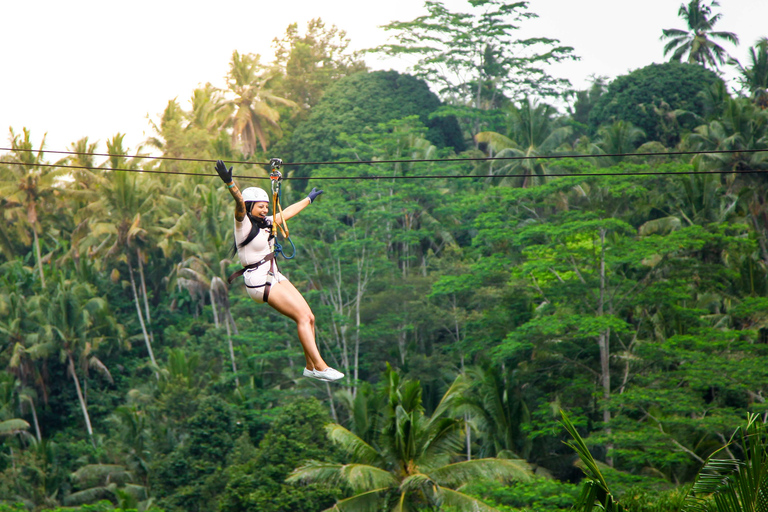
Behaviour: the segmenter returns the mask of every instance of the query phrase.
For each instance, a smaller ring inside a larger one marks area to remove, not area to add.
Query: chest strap
[[[273,260],[275,256],[274,253],[270,253],[260,261],[252,264],[247,265],[232,274],[228,278],[228,282],[231,284],[237,277],[241,276],[248,270],[257,268],[263,264]]]

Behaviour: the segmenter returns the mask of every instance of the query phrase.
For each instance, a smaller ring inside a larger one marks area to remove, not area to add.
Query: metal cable
[[[638,156],[674,156],[708,154],[723,154],[768,152],[768,149],[744,149],[740,150],[681,151],[632,153],[620,153],[589,155],[590,154],[527,156],[492,157],[445,158],[441,159],[405,159],[357,161],[336,161],[283,163],[284,166],[353,165],[362,164],[409,163],[463,162],[482,161],[506,161],[548,159],[587,158],[621,157]],[[36,152],[72,155],[143,159],[213,163],[218,160],[210,159],[140,155],[122,155],[103,153],[95,153],[68,151],[40,150],[21,148],[0,148],[0,151],[25,152]],[[243,161],[225,161],[230,164],[258,165],[269,166],[271,163],[266,163]]]
[[[598,172],[574,174],[570,173],[558,173],[539,175],[521,173],[515,174],[473,175],[464,174],[454,175],[411,175],[389,176],[376,175],[368,176],[292,177],[284,177],[283,180],[323,180],[327,181],[354,180],[384,180],[407,179],[484,179],[507,178],[544,177],[585,177],[608,176],[635,176],[713,174],[753,174],[768,173],[768,170],[747,169],[749,170],[709,171],[653,171],[629,173],[625,172]],[[186,172],[100,167],[78,166],[13,162],[17,165],[103,171],[109,171],[198,176],[219,176],[215,173],[190,173]],[[269,180],[269,176],[233,175],[233,178],[244,179],[254,179]]]

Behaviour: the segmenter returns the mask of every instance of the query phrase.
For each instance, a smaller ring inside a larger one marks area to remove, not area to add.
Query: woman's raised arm
[[[240,223],[245,217],[245,204],[241,194],[238,188],[235,184],[232,178],[232,167],[227,168],[223,161],[217,160],[215,168],[217,172],[226,185],[232,196],[236,200],[235,219]]]
[[[280,223],[291,218],[297,214],[307,206],[313,202],[315,198],[324,192],[323,190],[319,190],[315,187],[305,198],[287,207],[282,211],[282,215],[273,212],[275,218],[275,222]]]

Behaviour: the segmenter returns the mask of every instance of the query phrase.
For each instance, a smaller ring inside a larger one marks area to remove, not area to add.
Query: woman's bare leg
[[[295,321],[297,325],[299,340],[304,351],[307,367],[310,370],[316,369],[321,371],[329,367],[321,357],[315,341],[314,325],[315,319],[310,307],[299,291],[287,279],[271,286],[268,299],[268,304],[279,312]]]

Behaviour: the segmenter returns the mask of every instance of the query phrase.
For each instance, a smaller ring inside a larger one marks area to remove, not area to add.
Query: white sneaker
[[[334,381],[342,379],[346,375],[332,368],[329,367],[322,371],[316,370],[311,370],[304,368],[303,372],[303,376],[313,378],[324,381]]]

